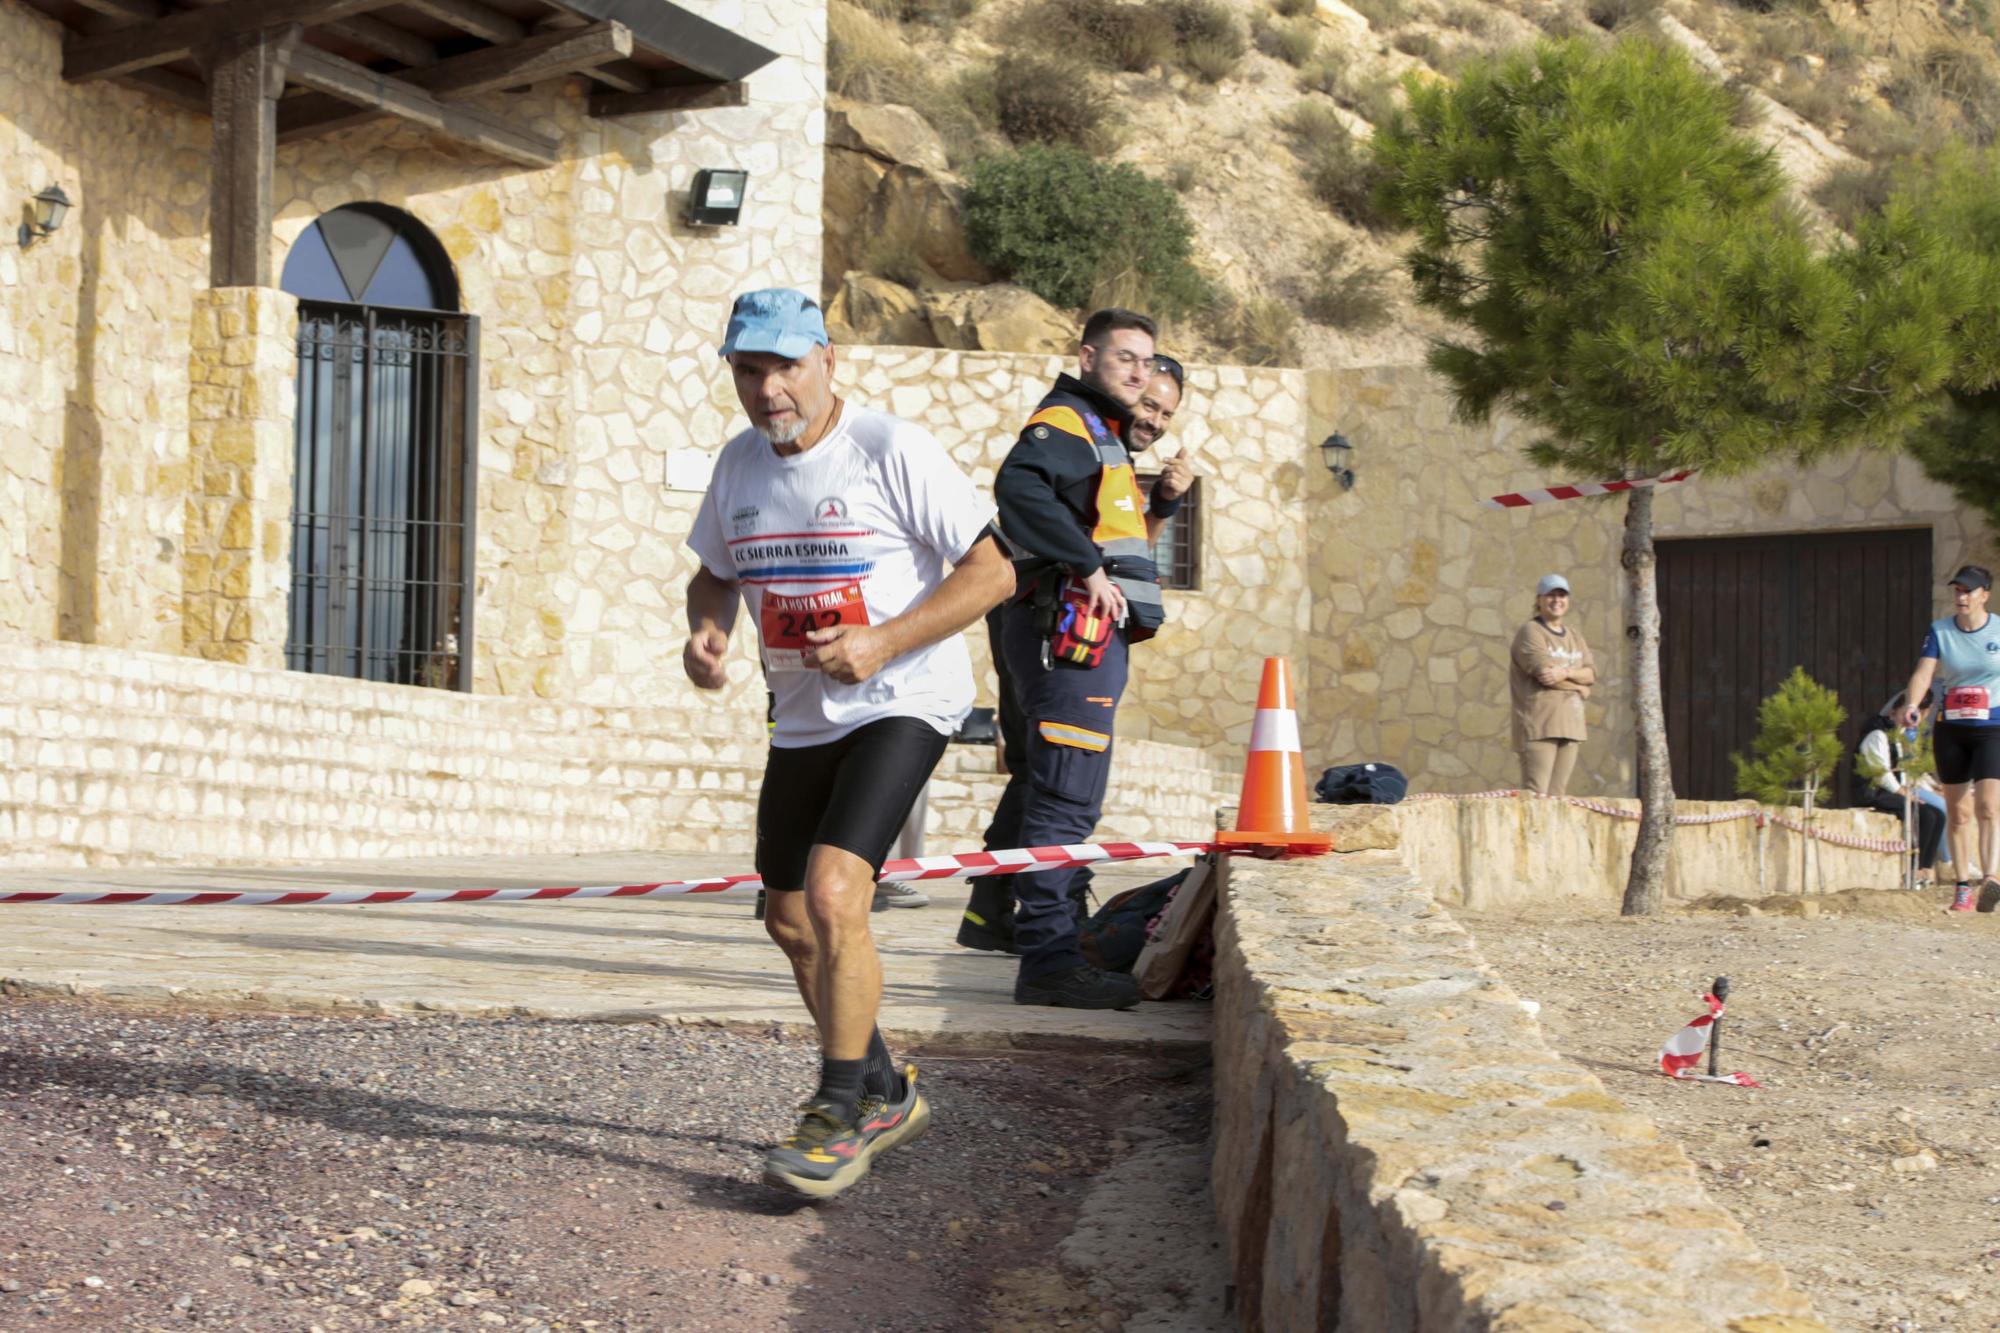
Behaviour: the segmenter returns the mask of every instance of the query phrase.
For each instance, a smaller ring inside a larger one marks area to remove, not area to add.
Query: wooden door
[[[1912,671],[1933,606],[1931,532],[1926,528],[1808,534],[1662,541],[1658,544],[1665,710],[1676,794],[1695,799],[1736,798],[1730,754],[1751,752],[1758,706],[1796,666],[1838,694],[1849,716],[1842,733],[1845,755],[1827,803],[1846,804],[1852,751],[1866,722]]]

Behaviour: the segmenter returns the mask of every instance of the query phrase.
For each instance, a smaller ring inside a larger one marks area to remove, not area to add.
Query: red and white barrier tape
[[[256,890],[0,890],[0,904],[167,906],[256,905],[267,906],[471,902],[560,902],[602,898],[649,898],[721,892],[731,888],[763,886],[760,875],[750,874],[641,884],[536,888]],[[879,881],[894,882],[1035,872],[1088,864],[1206,853],[1216,848],[1209,842],[1129,842],[1054,846],[893,860],[885,863]]]
[[[1545,489],[1503,494],[1481,501],[1482,507],[1497,509],[1518,508],[1557,501],[1584,498],[1679,482],[1697,475],[1695,469],[1686,469],[1653,478],[1559,485]]]
[[[1673,822],[1678,826],[1714,825],[1741,820],[1754,820],[1760,828],[1772,824],[1823,842],[1852,849],[1888,853],[1902,853],[1908,850],[1907,844],[1897,839],[1873,839],[1836,833],[1809,827],[1799,821],[1757,809],[1743,809],[1699,815],[1676,815]],[[1434,800],[1477,800],[1506,799],[1532,794],[1519,789],[1497,789],[1472,793],[1418,793],[1406,797],[1407,801]],[[1615,818],[1637,822],[1642,816],[1640,811],[1580,797],[1565,796],[1560,798],[1564,803]]]

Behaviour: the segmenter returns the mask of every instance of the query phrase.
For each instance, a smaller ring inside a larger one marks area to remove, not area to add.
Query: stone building
[[[0,184],[25,211],[51,185],[74,204],[60,227],[0,246],[0,860],[68,861],[649,847],[743,848],[760,752],[761,680],[744,643],[720,695],[699,695],[682,679],[680,590],[695,567],[683,544],[714,448],[732,431],[736,404],[712,351],[734,291],[777,283],[821,290],[825,13],[819,0],[233,0],[186,10],[151,0],[0,0]],[[1605,675],[1578,785],[1628,791],[1614,505],[1586,502],[1514,514],[1480,511],[1478,496],[1533,483],[1512,426],[1457,426],[1440,385],[1415,366],[1305,371],[1194,366],[1174,439],[1195,453],[1202,489],[1174,538],[1170,628],[1135,654],[1114,831],[1182,831],[1233,784],[1263,655],[1290,655],[1301,682],[1311,763],[1384,757],[1437,790],[1509,783],[1505,644],[1538,573],[1565,570]],[[1904,462],[1870,455],[1809,474],[1680,488],[1662,500],[1662,532],[1679,536],[1922,528],[1925,561],[1940,571],[1992,549],[1990,536]],[[984,483],[1061,357],[869,346],[840,351],[841,380],[855,396],[922,422]],[[935,793],[941,842],[973,837],[996,791],[983,754],[955,752]],[[1337,429],[1354,443],[1351,490],[1324,467],[1319,443]],[[736,221],[698,215],[729,183],[747,172]]]

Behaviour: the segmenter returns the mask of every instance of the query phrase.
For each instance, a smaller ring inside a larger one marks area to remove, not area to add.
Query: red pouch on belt
[[[1118,627],[1110,617],[1092,615],[1089,610],[1089,594],[1076,584],[1072,583],[1065,586],[1050,644],[1053,659],[1095,669],[1101,662],[1106,646]]]

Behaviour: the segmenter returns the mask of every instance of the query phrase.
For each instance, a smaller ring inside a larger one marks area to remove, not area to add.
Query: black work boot
[[[1006,891],[988,879],[982,879],[974,885],[971,897],[957,931],[956,941],[960,946],[978,950],[1013,954],[1017,952],[1013,939],[1013,903]]]
[[[1130,974],[1103,971],[1085,964],[1066,970],[1017,979],[1014,998],[1016,1004],[1089,1009],[1128,1009],[1141,1000],[1140,986]]]

